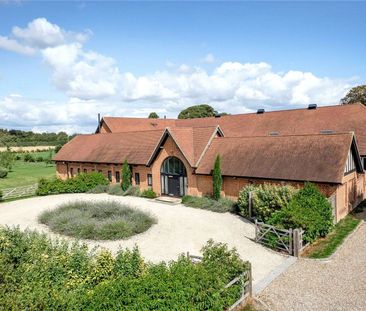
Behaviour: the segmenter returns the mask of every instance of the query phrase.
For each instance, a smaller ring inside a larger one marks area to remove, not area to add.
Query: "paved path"
[[[366,223],[363,223],[359,228],[355,234],[351,236],[337,252],[331,261],[325,262],[302,259],[299,260],[262,292],[260,299],[266,303],[273,311],[288,311],[293,310],[300,311],[304,310],[319,311],[361,311],[366,310]]]
[[[252,262],[254,283],[258,282],[274,269],[284,263],[288,258],[268,250],[250,239],[254,238],[255,231],[253,225],[239,217],[229,213],[221,214],[198,209],[188,208],[182,205],[169,205],[146,199],[133,197],[124,197],[110,196],[106,194],[66,194],[42,197],[37,197],[0,204],[0,225],[18,225],[23,229],[27,228],[41,230],[53,236],[57,235],[51,234],[47,227],[38,223],[37,218],[42,211],[54,208],[61,203],[78,200],[114,200],[129,204],[141,210],[149,212],[158,219],[158,223],[145,232],[125,240],[111,241],[86,241],[90,246],[98,245],[108,248],[114,252],[121,248],[130,248],[137,244],[145,258],[154,262],[176,259],[178,255],[188,251],[192,254],[198,254],[203,245],[211,238],[217,242],[226,242],[231,247],[236,247],[242,258]]]

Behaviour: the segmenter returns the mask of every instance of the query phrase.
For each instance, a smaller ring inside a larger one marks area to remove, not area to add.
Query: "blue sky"
[[[61,130],[87,132],[95,128],[95,117],[98,112],[108,115],[145,116],[154,109],[161,115],[175,117],[182,108],[194,104],[209,103],[218,110],[234,113],[247,112],[262,107],[273,109],[304,107],[311,102],[321,105],[336,104],[351,86],[366,83],[366,43],[364,31],[366,27],[366,2],[141,2],[0,2],[0,87],[0,127],[33,129],[39,131]]]

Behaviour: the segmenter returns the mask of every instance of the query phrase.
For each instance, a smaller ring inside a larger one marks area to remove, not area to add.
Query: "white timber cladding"
[[[356,169],[356,166],[353,154],[351,150],[349,150],[349,151],[345,167],[344,172],[345,173],[351,172],[352,171]]]

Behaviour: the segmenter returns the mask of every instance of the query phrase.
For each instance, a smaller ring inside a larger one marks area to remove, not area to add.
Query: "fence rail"
[[[248,299],[252,297],[252,268],[250,262],[249,264],[249,269],[235,278],[225,285],[222,291],[224,291],[234,285],[240,282],[241,284],[241,294],[239,298],[229,307],[228,307],[227,311],[237,311],[241,310],[243,306],[247,303]],[[190,255],[188,251],[187,253],[187,257],[194,263],[198,263],[202,261],[203,257],[194,255]]]
[[[301,229],[281,229],[274,226],[263,223],[256,220],[255,223],[255,240],[256,242],[279,251],[298,257],[302,251],[307,245],[304,245],[303,239],[303,235],[304,231]]]
[[[12,199],[24,197],[35,195],[37,187],[37,184],[33,184],[31,185],[13,188],[7,188],[2,190],[3,194],[3,200],[10,199]]]

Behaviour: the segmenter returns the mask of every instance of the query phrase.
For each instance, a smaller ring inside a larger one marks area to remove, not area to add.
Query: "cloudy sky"
[[[204,2],[83,2],[73,1],[56,3],[0,0],[0,127],[46,131],[89,132],[95,129],[98,111],[103,115],[146,117],[150,111],[155,111],[161,116],[176,117],[180,110],[190,105],[208,103],[220,112],[241,113],[263,108],[269,110],[304,107],[310,103],[321,105],[335,105],[351,86],[366,83],[366,42],[365,38],[366,20],[366,3],[316,2],[301,3],[251,2],[214,3]]]

